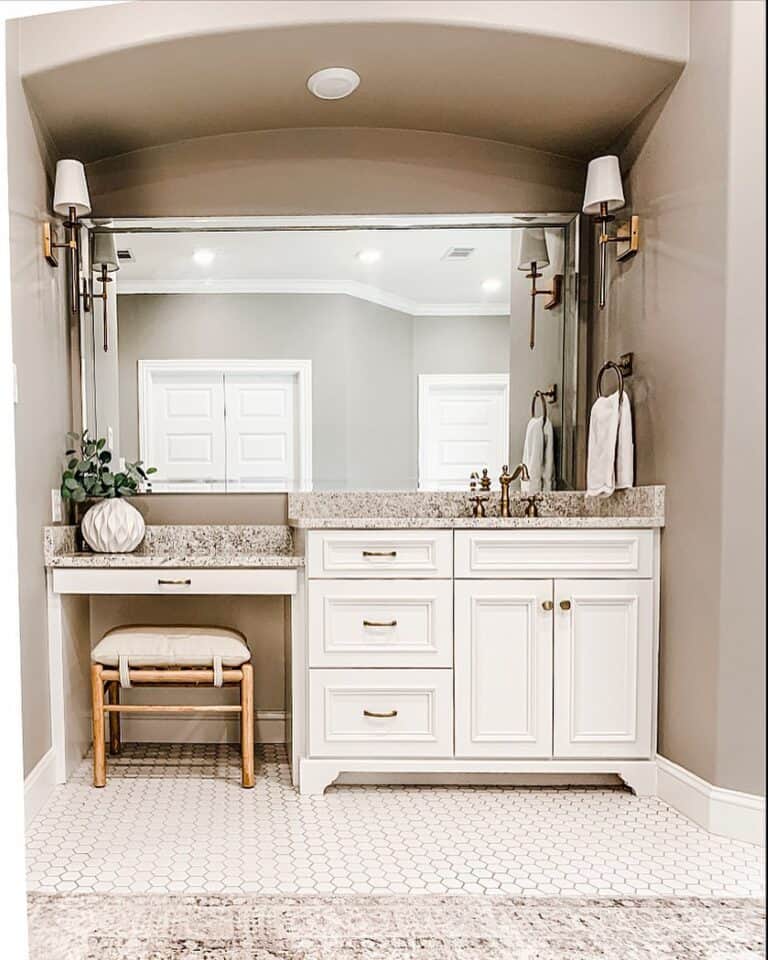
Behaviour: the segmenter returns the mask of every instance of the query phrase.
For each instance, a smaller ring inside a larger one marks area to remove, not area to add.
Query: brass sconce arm
[[[617,248],[616,259],[620,262],[628,259],[635,255],[639,248],[639,216],[632,215],[629,220],[618,225],[615,236],[608,234],[606,230],[607,224],[615,220],[614,216],[608,213],[607,203],[600,203],[600,215],[595,217],[595,221],[600,225],[600,233],[598,239],[600,258],[599,293],[599,305],[601,309],[605,306],[606,298],[607,249],[608,243],[614,243],[622,245]]]
[[[55,242],[51,222],[43,223],[43,256],[52,267],[58,267],[58,259],[54,253],[55,249],[65,249],[69,250],[70,288],[70,303],[72,315],[77,313],[79,301],[79,283],[80,253],[77,235],[79,226],[76,207],[70,207],[68,217],[63,224],[65,231],[65,242]]]
[[[530,292],[531,304],[529,347],[532,351],[535,346],[535,315],[536,297],[542,295],[551,297],[544,305],[544,310],[551,310],[561,302],[562,296],[562,275],[557,274],[552,277],[552,287],[548,289],[539,289],[536,282],[544,275],[537,268],[537,262],[532,262],[530,272],[526,274],[526,278],[531,280],[531,288]]]

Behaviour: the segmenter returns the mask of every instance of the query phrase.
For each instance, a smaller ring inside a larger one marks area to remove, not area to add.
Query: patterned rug
[[[757,900],[516,898],[490,896],[285,897],[57,895],[29,894],[30,960],[418,960],[589,960],[619,957],[623,960],[751,960],[763,954],[764,909]]]

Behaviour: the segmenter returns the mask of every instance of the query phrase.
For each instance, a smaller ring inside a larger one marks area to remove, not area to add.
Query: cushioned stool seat
[[[253,786],[254,774],[253,749],[253,676],[249,650],[242,634],[230,628],[189,626],[122,626],[109,631],[93,650],[91,674],[93,708],[94,786],[104,786],[106,782],[106,762],[104,716],[109,715],[110,753],[120,752],[120,713],[136,712],[151,713],[240,712],[243,786]],[[149,684],[170,686],[212,684],[217,687],[234,684],[240,685],[240,705],[176,705],[120,704],[120,688]],[[110,701],[105,704],[105,691]]]
[[[91,658],[93,662],[116,667],[121,656],[127,657],[131,666],[212,666],[215,657],[220,657],[223,666],[236,667],[250,660],[250,652],[241,633],[228,628],[187,626],[122,626],[109,631],[92,651]]]

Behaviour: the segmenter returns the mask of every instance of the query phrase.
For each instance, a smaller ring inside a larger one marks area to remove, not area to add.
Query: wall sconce
[[[94,233],[92,264],[92,270],[98,274],[97,279],[101,284],[101,293],[91,295],[93,300],[101,299],[103,304],[103,350],[107,353],[109,345],[108,341],[107,284],[112,281],[109,274],[117,271],[120,267],[116,252],[114,235],[106,233]]]
[[[518,270],[527,271],[526,278],[531,280],[531,305],[529,346],[532,351],[535,346],[535,319],[536,297],[540,295],[546,295],[551,298],[544,304],[544,310],[551,310],[560,303],[562,292],[562,275],[558,274],[552,277],[552,289],[539,289],[535,282],[544,275],[537,269],[547,267],[550,263],[544,228],[523,228],[521,232],[521,241],[518,265]]]
[[[58,248],[65,248],[69,250],[70,307],[73,315],[77,314],[79,305],[79,280],[80,254],[78,240],[79,225],[78,219],[90,213],[91,209],[89,194],[83,164],[79,161],[71,159],[57,161],[53,205],[54,212],[64,217],[65,243],[54,242],[51,224],[46,222],[43,226],[43,249],[45,260],[54,267],[59,266],[54,250]]]
[[[633,256],[639,248],[639,216],[633,216],[617,225],[616,235],[610,237],[606,231],[607,224],[615,219],[611,212],[623,208],[625,203],[618,157],[614,156],[604,156],[592,160],[588,166],[583,209],[584,213],[593,216],[601,228],[599,238],[600,260],[599,305],[601,309],[606,305],[606,268],[607,246],[610,242],[619,244],[616,255],[617,261],[623,261]]]

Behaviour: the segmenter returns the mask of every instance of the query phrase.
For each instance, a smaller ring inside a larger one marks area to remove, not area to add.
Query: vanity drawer
[[[52,585],[54,593],[77,594],[147,595],[213,595],[294,594],[297,590],[297,572],[293,569],[273,569],[269,568],[237,569],[143,568],[129,569],[62,568],[53,570]]]
[[[633,578],[649,578],[653,576],[653,531],[632,529],[598,530],[534,530],[512,529],[508,530],[457,531],[455,535],[455,577],[460,578],[506,577]]]
[[[310,755],[317,757],[357,756],[362,757],[447,757],[453,754],[453,673],[449,670],[323,670],[310,670],[310,704],[309,727]]]
[[[311,667],[451,667],[453,660],[453,587],[451,581],[386,580],[330,581],[314,580],[308,585],[309,663]]]
[[[385,530],[347,531],[310,531],[307,538],[307,565],[309,578],[388,578],[393,577],[432,578],[451,578],[453,569],[453,533],[447,530]]]

